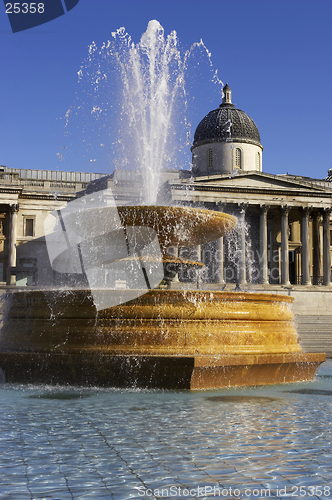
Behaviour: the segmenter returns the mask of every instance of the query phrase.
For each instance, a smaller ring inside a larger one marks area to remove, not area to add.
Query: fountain
[[[170,246],[194,246],[217,240],[235,226],[236,219],[228,214],[186,207],[155,205],[158,183],[155,177],[147,173],[145,178],[153,183],[147,191],[146,206],[108,206],[90,207],[87,201],[83,210],[71,210],[65,219],[67,234],[69,227],[79,238],[54,259],[53,265],[67,265],[75,249],[78,266],[80,253],[86,246],[93,272],[85,274],[94,282],[90,288],[20,290],[9,293],[0,340],[0,365],[8,382],[37,382],[59,384],[63,383],[125,387],[131,386],[182,389],[198,389],[280,383],[310,380],[318,366],[325,360],[325,355],[301,352],[290,306],[293,299],[287,296],[239,292],[164,289],[148,286],[149,255],[141,256],[140,251],[157,236],[161,251],[159,264],[176,269],[180,261],[166,252]],[[170,62],[165,56],[167,72],[160,78],[150,71],[149,101],[152,105],[148,112],[150,128],[141,119],[139,131],[145,130],[150,140],[139,144],[140,156],[145,172],[160,171],[166,139],[156,141],[155,132],[168,134],[171,122],[169,110],[173,106],[176,93],[167,90]],[[98,288],[93,266],[103,269],[118,263],[129,269],[133,263],[144,272],[147,289],[118,289],[114,287]],[[181,86],[183,65],[179,65],[174,34],[167,44],[163,43],[159,24],[153,21],[142,39],[144,58],[155,61],[160,46],[164,54],[174,56],[180,69],[174,87]],[[122,230],[136,235],[136,252],[107,259],[107,244],[112,244]],[[164,128],[157,122],[160,117],[155,108],[156,98],[161,92],[172,99],[163,110]],[[143,78],[138,78],[134,95],[139,113],[146,118],[145,107],[138,100]],[[133,60],[128,58],[137,77],[137,49]],[[121,228],[113,229],[114,213],[119,217]],[[96,248],[95,228],[101,228],[101,237]],[[125,94],[129,99],[128,81],[125,77]],[[186,262],[188,266],[198,267],[200,263]],[[103,307],[105,296],[111,307]],[[158,260],[159,256],[151,255],[150,261]],[[156,158],[159,166],[155,168]]]
[[[11,303],[1,335],[0,364],[8,381],[128,386],[195,389],[291,382],[311,379],[316,369],[325,359],[325,355],[303,353],[298,343],[291,307],[292,298],[284,296],[252,293],[167,290],[154,289],[131,300],[132,290],[108,290],[121,304],[97,311],[89,290],[58,290],[17,291],[11,294]],[[119,207],[120,218],[125,227],[148,227],[156,231],[161,246],[163,262],[172,263],[165,252],[169,245],[201,244],[221,236],[236,223],[232,216],[216,212],[179,207],[141,206],[137,207]],[[101,208],[95,217],[106,217]]]

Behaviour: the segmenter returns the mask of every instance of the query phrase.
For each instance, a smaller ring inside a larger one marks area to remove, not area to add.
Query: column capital
[[[241,211],[245,211],[248,207],[249,205],[250,204],[246,202],[242,202],[237,204],[239,206],[237,207],[241,209]]]
[[[10,213],[17,213],[19,210],[19,205],[18,203],[16,204],[11,204],[9,205],[9,209]]]
[[[216,203],[216,211],[223,212],[225,208],[226,204],[225,202],[219,201],[217,202]]]
[[[320,219],[321,218],[323,213],[321,208],[318,208],[316,207],[312,209],[312,217],[318,219]]]
[[[284,204],[286,205],[281,205],[280,207],[283,213],[288,214],[292,207],[290,205]]]
[[[305,216],[309,216],[311,213],[313,209],[313,207],[311,206],[302,206],[304,207],[300,207],[302,208],[302,212]]]
[[[260,204],[259,207],[260,205],[261,212],[266,213],[267,213],[270,208],[270,205],[264,204]]]

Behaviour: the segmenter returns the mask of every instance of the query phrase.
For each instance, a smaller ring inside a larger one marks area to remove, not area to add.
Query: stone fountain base
[[[65,354],[25,353],[14,352],[10,353],[0,353],[0,365],[5,375],[6,383],[38,383],[54,385],[59,384],[129,388],[189,389],[193,390],[289,383],[312,380],[315,372],[321,363],[325,361],[325,354],[311,353],[256,355],[189,356],[115,356],[104,354]]]
[[[91,296],[86,290],[58,291],[33,291],[13,292],[8,300],[8,308],[0,339],[0,366],[7,382],[92,385],[123,387],[138,387],[174,389],[203,389],[271,384],[311,380],[317,368],[325,359],[325,354],[303,353],[298,342],[291,306],[292,298],[278,295],[221,292],[154,290],[136,299],[97,313]]]

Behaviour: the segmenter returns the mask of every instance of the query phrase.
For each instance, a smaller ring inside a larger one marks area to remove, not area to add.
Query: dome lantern
[[[223,99],[222,104],[232,104],[231,99],[231,94],[232,92],[230,88],[227,83],[226,84],[223,88]]]

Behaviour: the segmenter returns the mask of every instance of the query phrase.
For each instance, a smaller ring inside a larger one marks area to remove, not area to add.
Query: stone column
[[[201,245],[196,245],[194,248],[197,262],[201,262]],[[200,288],[201,286],[202,281],[201,276],[201,268],[198,268],[196,271],[197,288]]]
[[[313,284],[317,285],[321,283],[322,270],[321,267],[321,237],[320,232],[321,214],[317,209],[313,214]]]
[[[268,256],[267,247],[267,214],[269,206],[265,205],[261,205],[260,208],[260,283],[265,284],[269,284],[268,273],[268,261],[267,254]]]
[[[216,282],[223,285],[225,283],[224,276],[224,239],[222,235],[216,242],[216,248],[214,268],[216,271]],[[225,206],[221,204],[217,204],[216,210],[222,212],[223,212]]]
[[[177,247],[173,247],[173,256],[178,259],[179,255],[179,248]],[[176,283],[179,282],[179,274],[177,271],[172,281]]]
[[[12,204],[9,206],[10,214],[9,243],[8,265],[7,272],[7,285],[13,284],[14,286],[16,283],[16,276],[11,274],[11,268],[16,267],[16,246],[17,224],[17,215],[19,208],[19,204]]]
[[[242,203],[240,206],[239,222],[240,232],[240,256],[238,266],[238,284],[243,285],[247,284],[246,275],[246,236],[245,219],[246,209],[249,204]]]
[[[311,284],[310,271],[310,260],[309,237],[309,221],[310,207],[303,207],[302,212],[302,219],[301,223],[302,235],[302,284],[307,286]]]
[[[288,215],[291,207],[285,205],[281,207],[282,212],[281,217],[281,284],[288,286],[290,285],[289,276],[289,255],[288,232]]]
[[[331,285],[331,266],[330,243],[330,217],[331,209],[325,209],[323,213],[323,283],[327,286]]]
[[[216,242],[216,247],[215,264],[215,268],[217,272],[216,277],[216,282],[220,284],[224,284],[225,283],[224,276],[224,248],[223,237],[220,237]]]

